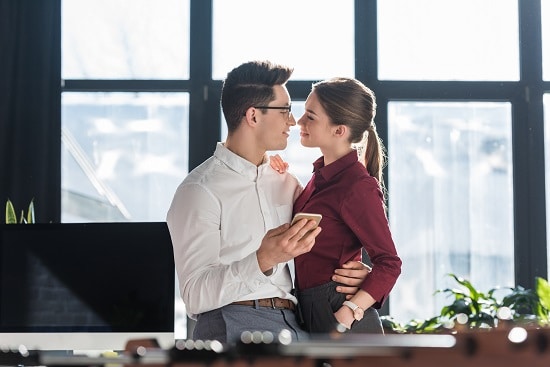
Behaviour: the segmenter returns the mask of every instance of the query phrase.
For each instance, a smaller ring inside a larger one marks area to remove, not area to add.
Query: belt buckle
[[[274,309],[276,309],[275,302],[274,298],[270,298],[273,310]]]

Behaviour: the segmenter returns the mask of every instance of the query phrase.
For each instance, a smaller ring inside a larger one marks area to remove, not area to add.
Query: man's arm
[[[356,294],[367,275],[372,269],[367,265],[358,261],[348,261],[347,263],[343,264],[341,269],[335,269],[332,279],[333,281],[344,284],[336,288],[337,292],[346,294],[346,299],[349,300]]]
[[[170,233],[174,250],[174,257],[180,288],[180,292],[189,314],[197,314],[217,308],[232,302],[249,293],[269,280],[260,270],[256,259],[254,243],[249,244],[250,248],[242,248],[243,256],[235,261],[228,264],[221,261],[221,254],[224,249],[221,238],[221,210],[217,201],[209,191],[199,185],[193,184],[186,184],[178,187],[167,216],[167,223]]]
[[[199,314],[226,305],[270,284],[269,276],[274,267],[310,250],[314,243],[314,238],[319,233],[320,228],[304,236],[315,224],[316,222],[303,220],[290,227],[286,223],[267,232],[263,238],[240,244],[239,248],[243,257],[237,258],[229,264],[221,262],[221,253],[230,249],[232,244],[222,243],[221,228],[221,210],[217,201],[208,190],[198,184],[187,184],[179,187],[175,195],[167,216],[167,221],[174,249],[174,256],[181,294],[189,314]]]

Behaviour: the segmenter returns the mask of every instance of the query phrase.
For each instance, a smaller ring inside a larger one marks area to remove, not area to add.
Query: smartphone
[[[294,215],[293,220],[292,218],[291,226],[301,219],[306,218],[312,220],[313,220],[317,223],[313,229],[317,227],[322,219],[322,215],[321,214],[309,213],[299,212]]]

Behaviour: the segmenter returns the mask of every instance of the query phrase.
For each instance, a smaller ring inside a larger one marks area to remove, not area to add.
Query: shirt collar
[[[321,157],[313,163],[314,168],[314,172],[321,175],[325,181],[329,181],[335,176],[344,170],[356,163],[358,160],[357,150],[353,150],[353,151],[326,166],[324,164],[324,157]]]
[[[226,165],[227,167],[252,181],[255,181],[258,175],[259,169],[262,165],[263,166],[269,162],[267,155],[265,155],[262,163],[259,167],[247,160],[229,150],[225,146],[222,142],[218,142],[215,149],[214,156]]]

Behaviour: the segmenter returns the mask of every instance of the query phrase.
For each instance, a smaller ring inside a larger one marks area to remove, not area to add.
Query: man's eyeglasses
[[[282,113],[286,115],[287,121],[288,119],[289,121],[292,110],[291,112],[291,105],[287,106],[283,106],[281,107],[273,106],[253,106],[254,108],[261,109],[271,109],[284,110]]]

